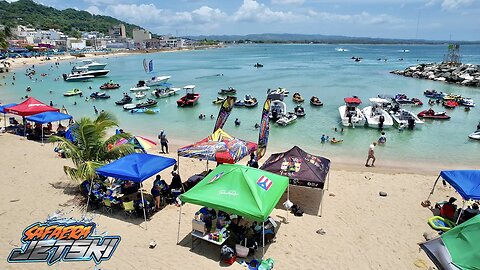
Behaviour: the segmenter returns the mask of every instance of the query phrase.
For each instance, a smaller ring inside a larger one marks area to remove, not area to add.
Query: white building
[[[135,43],[140,43],[144,41],[144,40],[151,39],[151,34],[149,31],[142,29],[134,29],[133,32],[133,39]]]
[[[66,44],[68,49],[77,50],[81,50],[86,48],[86,40],[82,39],[71,38],[67,38]]]

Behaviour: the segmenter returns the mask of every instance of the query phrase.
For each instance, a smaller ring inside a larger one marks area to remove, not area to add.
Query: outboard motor
[[[415,120],[413,118],[409,118],[408,121],[408,128],[410,129],[414,129],[415,125]]]

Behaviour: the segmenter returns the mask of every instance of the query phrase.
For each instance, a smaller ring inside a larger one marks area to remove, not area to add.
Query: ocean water
[[[269,153],[288,149],[294,145],[298,145],[308,151],[334,159],[363,159],[371,142],[377,140],[380,135],[378,130],[363,127],[345,128],[343,133],[335,132],[334,127],[341,128],[338,107],[343,105],[343,97],[358,95],[363,101],[362,106],[369,106],[368,98],[383,94],[405,93],[410,97],[419,97],[425,104],[421,107],[411,107],[415,114],[429,107],[422,91],[429,88],[473,98],[479,105],[468,112],[461,107],[447,111],[452,118],[446,121],[427,121],[420,130],[387,130],[388,144],[377,148],[377,157],[399,163],[408,162],[420,164],[424,161],[441,164],[477,166],[480,158],[480,142],[468,139],[468,134],[474,131],[480,119],[480,89],[410,78],[389,74],[392,69],[403,69],[416,63],[441,62],[447,51],[447,45],[237,45],[218,49],[99,58],[96,61],[108,63],[107,68],[111,70],[107,77],[77,83],[52,80],[73,68],[70,62],[61,62],[59,69],[50,69],[50,64],[36,66],[37,74],[48,73],[47,77],[36,76],[37,81],[29,79],[23,75],[26,68],[17,69],[15,85],[11,85],[13,72],[0,81],[5,86],[0,86],[0,102],[21,102],[20,97],[29,94],[48,104],[50,100],[59,107],[65,105],[74,117],[94,116],[93,106],[114,113],[120,121],[121,127],[132,133],[155,138],[161,129],[165,129],[171,142],[181,144],[200,140],[211,133],[215,121],[208,118],[210,114],[217,116],[219,107],[210,102],[216,98],[218,90],[231,86],[237,89],[237,98],[249,93],[259,99],[259,105],[255,108],[235,108],[224,128],[228,132],[241,138],[257,142],[258,132],[253,125],[260,122],[261,110],[267,88],[285,87],[290,91],[290,96],[285,100],[288,110],[293,110],[295,105],[290,98],[294,92],[300,92],[306,100],[304,105],[307,116],[286,127],[281,127],[272,123],[269,142]],[[182,95],[158,100],[159,114],[153,115],[128,113],[114,103],[139,80],[146,79],[151,75],[144,73],[142,62],[144,58],[154,60],[156,75],[171,75],[170,83],[177,87],[194,83],[201,96],[198,105],[191,108],[177,108],[176,101]],[[85,102],[84,98],[106,81],[111,80],[121,84],[121,89],[108,91],[111,99]],[[466,45],[461,47],[462,59],[464,63],[480,64],[480,45]],[[339,144],[321,144],[319,138],[323,134],[345,140]],[[63,93],[73,88],[79,88],[84,91],[84,97],[63,97]],[[324,107],[313,107],[307,102],[312,95],[318,96],[324,103]],[[353,62],[352,56],[364,57],[361,62]],[[204,121],[197,118],[200,113],[208,115]],[[242,121],[239,127],[234,126],[235,117]],[[257,62],[264,64],[263,68],[252,67]],[[439,105],[432,107],[437,111],[446,110]],[[32,88],[31,92],[24,91],[28,85]],[[388,59],[377,62],[377,58]]]

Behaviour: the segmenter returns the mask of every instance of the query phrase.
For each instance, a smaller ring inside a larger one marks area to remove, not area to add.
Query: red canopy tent
[[[11,107],[5,109],[5,112],[8,113],[15,114],[21,116],[28,116],[50,111],[59,111],[59,109],[49,106],[43,103],[32,97],[30,97],[23,102],[15,106]]]

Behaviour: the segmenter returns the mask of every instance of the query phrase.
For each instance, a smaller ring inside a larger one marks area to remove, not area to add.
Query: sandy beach
[[[420,251],[417,243],[424,241],[423,232],[434,232],[427,224],[427,220],[432,214],[430,210],[421,206],[420,202],[428,196],[436,176],[434,171],[408,174],[392,172],[384,166],[367,170],[332,163],[329,188],[323,200],[323,215],[318,217],[321,191],[306,188],[292,187],[290,199],[306,211],[303,217],[288,216],[288,223],[285,223],[286,213],[281,207],[282,200],[270,216],[281,222],[276,241],[266,249],[265,258],[274,258],[276,269],[432,269],[433,265],[424,253]],[[3,259],[0,264],[0,269],[44,269],[48,266],[43,263],[19,264],[8,264],[6,258],[12,249],[20,246],[20,236],[25,227],[35,222],[45,220],[49,214],[60,210],[67,216],[79,218],[84,210],[77,206],[74,193],[78,187],[63,173],[63,165],[68,164],[68,160],[58,158],[54,152],[52,144],[43,145],[9,134],[0,134],[0,140],[3,187],[0,192],[0,215],[4,225],[0,227],[0,254]],[[182,223],[180,231],[180,244],[176,245],[179,208],[171,205],[156,213],[145,226],[141,218],[125,219],[122,213],[110,215],[98,210],[89,212],[101,233],[106,231],[110,235],[120,235],[122,240],[111,260],[99,264],[101,269],[219,269],[219,247],[206,243],[202,243],[190,251],[191,240],[189,235],[192,217],[199,206],[187,204],[182,209]],[[203,171],[206,162],[182,158],[180,171],[183,182],[193,174]],[[53,269],[93,269],[94,262],[72,263],[54,264]],[[455,194],[454,190],[439,185],[431,201],[440,201]],[[171,178],[168,170],[161,174],[168,182]],[[246,269],[236,262],[230,269]],[[154,239],[157,245],[155,249],[149,249],[149,244]],[[149,191],[153,180],[147,180],[145,189]],[[388,197],[379,197],[379,191],[387,191]],[[315,232],[322,228],[326,233],[322,235]],[[175,153],[176,147],[172,144],[170,152]],[[150,153],[158,153],[158,149],[151,149]]]

